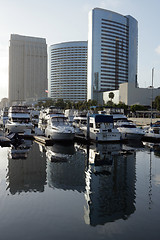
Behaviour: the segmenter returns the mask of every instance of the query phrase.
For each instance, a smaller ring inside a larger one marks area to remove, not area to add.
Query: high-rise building
[[[50,46],[49,57],[49,96],[54,99],[60,99],[73,101],[75,102],[87,100],[87,41],[75,41],[71,42],[67,42],[56,44]]]
[[[15,34],[11,34],[10,44],[9,49],[9,103],[17,102],[21,102],[46,97],[46,92],[44,91],[48,88],[47,71],[47,47],[45,38],[40,38],[23,36]]]
[[[110,11],[98,8],[94,8],[96,9],[91,10],[89,14],[88,46],[88,62],[87,99],[93,99],[98,101],[98,103],[102,103],[102,92],[118,89],[119,84],[126,82],[133,82],[137,85],[137,66],[138,32],[138,25],[137,20],[130,16],[124,16],[120,14]]]

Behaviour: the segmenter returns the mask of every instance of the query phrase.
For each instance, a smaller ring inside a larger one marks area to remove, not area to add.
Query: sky
[[[154,73],[153,84],[155,88],[160,87],[160,30],[159,26],[160,22],[160,0],[81,0],[0,0],[0,100],[5,97],[8,97],[8,81],[9,49],[10,34],[17,34],[27,36],[46,38],[47,46],[58,43],[69,41],[86,41],[88,38],[88,14],[90,10],[97,7],[113,11],[123,15],[130,15],[138,21],[138,79],[139,87],[147,87],[152,85],[152,70],[154,67]]]

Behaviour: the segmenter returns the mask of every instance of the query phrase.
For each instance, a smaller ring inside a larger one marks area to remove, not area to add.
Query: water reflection
[[[117,144],[94,144],[90,146],[87,146],[75,144],[65,145],[55,143],[53,146],[43,146],[36,143],[33,144],[26,141],[27,156],[25,159],[21,157],[15,157],[11,154],[13,147],[9,148],[8,161],[8,169],[7,178],[8,188],[11,194],[14,194],[24,192],[39,191],[40,192],[44,191],[44,186],[47,184],[49,188],[76,191],[83,193],[86,201],[86,206],[84,212],[85,223],[93,226],[100,225],[119,219],[127,219],[135,210],[135,180],[136,182],[135,170],[136,154],[133,146]],[[21,148],[16,147],[17,155],[19,150],[21,156]]]
[[[72,190],[80,192],[84,192],[85,188],[85,156],[83,152],[77,150],[72,144],[70,145],[55,144],[55,145],[44,148],[46,149],[47,165],[47,176],[48,186],[52,188],[56,188],[66,190]]]
[[[32,142],[28,140],[24,140],[23,146],[25,146],[26,147],[22,147],[22,145],[16,146],[17,147],[12,146],[9,148],[8,159],[7,185],[7,189],[9,189],[10,193],[13,194],[24,192],[28,192],[35,191],[43,192],[44,191],[44,187],[46,183],[46,160],[44,155],[44,157],[39,154],[39,147],[35,142],[32,146]]]
[[[29,151],[32,145],[32,141],[30,140],[21,140],[21,142],[14,142],[9,149],[8,156],[9,159],[26,159],[29,153]]]
[[[135,210],[135,181],[136,177],[135,168],[136,159],[134,151],[130,151],[128,155],[127,151],[125,154],[120,144],[110,144],[104,145],[100,144],[92,146],[89,150],[88,159],[88,169],[86,173],[86,188],[85,197],[87,204],[84,214],[85,223],[93,226],[100,225],[120,219],[127,219]]]

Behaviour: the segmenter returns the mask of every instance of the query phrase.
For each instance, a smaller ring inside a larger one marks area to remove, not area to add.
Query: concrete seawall
[[[130,120],[134,122],[137,126],[141,126],[150,125],[151,121],[151,119],[149,118],[128,118],[128,120]],[[153,118],[152,121],[152,123],[154,123],[158,121],[160,121],[160,118]]]

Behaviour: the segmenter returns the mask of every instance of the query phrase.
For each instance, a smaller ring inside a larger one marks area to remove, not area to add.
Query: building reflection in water
[[[134,151],[128,151],[121,149],[121,144],[100,144],[92,146],[88,149],[88,168],[86,172],[86,189],[85,196],[87,204],[87,207],[85,207],[84,214],[85,223],[93,226],[100,225],[120,219],[127,219],[135,210],[135,180],[136,182],[135,169],[136,157]]]
[[[52,188],[56,188],[66,190],[71,190],[80,192],[84,192],[85,190],[85,156],[84,152],[80,151],[72,144],[67,145],[57,144],[52,145],[54,146],[50,146],[46,147],[47,167],[47,176],[48,186]]]
[[[46,157],[41,154],[39,148],[38,144],[35,143],[34,142],[32,146],[32,141],[28,140],[24,140],[23,144],[15,147],[13,146],[9,147],[8,160],[7,185],[8,183],[7,189],[9,189],[10,193],[13,194],[24,192],[37,191],[42,192],[44,191],[44,187],[46,183]]]

